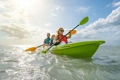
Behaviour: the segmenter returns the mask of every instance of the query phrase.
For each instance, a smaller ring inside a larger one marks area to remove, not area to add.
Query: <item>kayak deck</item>
[[[91,58],[97,50],[100,45],[106,42],[103,40],[95,40],[93,41],[87,41],[79,42],[68,44],[56,46],[52,48],[51,52],[55,54],[63,55],[67,55],[72,57],[83,58]]]

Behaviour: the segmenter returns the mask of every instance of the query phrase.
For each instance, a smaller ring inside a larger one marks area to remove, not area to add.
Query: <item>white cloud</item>
[[[116,39],[120,40],[120,38],[118,34],[120,33],[119,30],[120,32],[120,7],[117,8],[110,13],[107,17],[108,18],[101,18],[94,22],[95,23],[90,24],[85,28],[80,30],[80,31],[77,32],[80,34],[76,35],[76,36],[82,39],[103,39],[108,41],[109,43],[110,40],[113,41],[111,40],[115,41]]]
[[[51,16],[57,17],[60,12],[64,11],[65,8],[61,6],[57,6],[59,5],[55,6],[54,6],[53,10],[52,8]]]
[[[55,6],[55,10],[59,11],[63,11],[64,9],[64,7],[59,6]]]
[[[119,36],[120,35],[120,31],[117,32],[112,35],[116,36]]]
[[[51,25],[50,23],[46,23],[45,26],[47,27]]]
[[[12,11],[5,12],[7,11],[2,11],[4,12],[0,14],[0,15],[2,19],[0,20],[1,24],[0,27],[0,31],[7,33],[10,37],[14,37],[22,39],[23,38],[27,38],[29,35],[30,37],[29,32],[26,28],[27,28],[26,25],[28,20],[27,19],[25,15],[20,13],[22,12],[20,11],[21,12],[15,11],[10,12]],[[6,8],[7,10],[7,7]]]
[[[18,2],[16,1],[13,2],[12,0],[9,0],[5,1],[0,1],[0,18],[1,16],[0,23],[1,23],[0,26],[0,33],[6,33],[3,38],[1,34],[0,36],[0,40],[1,40],[0,44],[38,44],[42,42],[43,42],[43,39],[47,36],[45,36],[47,32],[51,32],[50,30],[44,29],[42,25],[42,28],[37,26],[32,25],[30,22],[30,20],[26,11],[27,10],[23,10],[25,9],[19,7],[19,0]],[[45,26],[50,26],[50,23],[45,24],[47,25],[43,25]]]
[[[19,39],[30,37],[29,34],[29,32],[20,26],[19,26],[15,24],[10,24],[12,25],[1,26],[0,32],[1,31],[5,32],[11,37],[12,37],[21,38]]]
[[[57,17],[58,15],[54,13],[51,13],[51,16]]]
[[[74,11],[79,14],[82,13],[87,13],[89,11],[90,7],[86,7],[80,6],[81,7],[76,7],[78,8]]]
[[[2,3],[1,1],[0,4],[0,12],[3,12],[5,9],[5,7]]]
[[[113,7],[115,7],[120,6],[120,0],[119,2],[113,3]]]

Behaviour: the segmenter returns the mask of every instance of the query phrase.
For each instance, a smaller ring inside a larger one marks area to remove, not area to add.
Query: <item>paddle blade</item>
[[[74,34],[76,34],[76,30],[72,30],[71,32],[72,36]]]
[[[36,47],[32,47],[25,50],[26,51],[34,51],[38,48]]]
[[[79,24],[80,25],[82,25],[88,22],[89,19],[87,15],[86,17],[81,20]]]

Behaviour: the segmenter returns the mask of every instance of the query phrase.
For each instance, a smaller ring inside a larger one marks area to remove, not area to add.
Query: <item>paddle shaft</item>
[[[37,48],[43,46],[44,44],[37,46]]]
[[[59,38],[59,42],[61,40],[70,33],[70,31],[60,39]],[[47,50],[47,51],[52,47],[56,44],[52,44]],[[71,30],[72,31],[78,27],[80,25],[78,25]]]

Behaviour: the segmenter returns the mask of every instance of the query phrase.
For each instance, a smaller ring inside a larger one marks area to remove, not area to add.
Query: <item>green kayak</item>
[[[56,46],[53,47],[51,51],[52,53],[60,55],[67,55],[72,57],[83,58],[91,58],[97,50],[100,45],[106,42],[103,40],[95,40],[93,41],[89,41],[79,42],[68,44]]]

